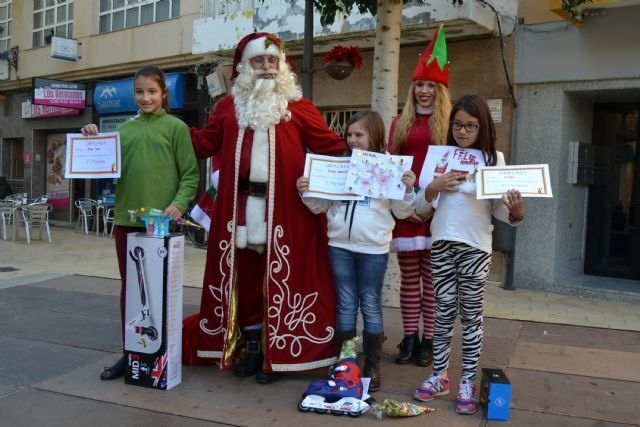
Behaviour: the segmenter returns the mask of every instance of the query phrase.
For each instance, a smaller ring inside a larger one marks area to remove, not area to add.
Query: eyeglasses
[[[450,124],[454,131],[460,131],[464,126],[464,128],[467,132],[472,133],[476,132],[479,128],[479,124],[473,123],[463,123],[455,121],[450,122]]]

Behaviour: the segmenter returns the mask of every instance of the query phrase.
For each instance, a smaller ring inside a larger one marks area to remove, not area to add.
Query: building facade
[[[579,22],[572,23],[552,12],[553,2],[520,1],[521,24],[516,35],[515,80],[517,107],[514,111],[513,146],[512,160],[516,163],[549,163],[554,199],[527,200],[527,221],[518,232],[516,249],[515,280],[520,286],[562,292],[576,292],[601,298],[638,302],[640,293],[640,164],[638,151],[640,100],[640,46],[637,42],[640,1],[596,1],[584,7]]]
[[[527,200],[527,219],[517,231],[513,282],[518,287],[640,301],[640,209],[640,177],[637,142],[640,101],[640,47],[635,41],[640,0],[594,0],[574,23],[558,14],[560,1],[516,0],[464,1],[461,6],[449,0],[407,2],[403,7],[398,86],[398,110],[402,108],[418,56],[423,52],[438,22],[445,23],[450,65],[450,91],[453,98],[473,92],[492,102],[498,135],[498,146],[510,164],[549,164],[554,198]],[[286,41],[288,56],[298,71],[302,71],[305,1],[250,1],[106,0],[91,2],[64,0],[0,0],[0,79],[0,175],[9,177],[16,189],[31,196],[68,192],[68,210],[56,209],[58,220],[73,222],[73,198],[110,192],[112,183],[86,179],[60,183],[51,178],[59,146],[67,132],[77,132],[83,123],[99,122],[105,130],[134,113],[130,107],[115,105],[131,96],[126,89],[135,70],[145,64],[156,64],[180,81],[180,102],[172,111],[190,125],[199,126],[206,122],[213,100],[208,96],[205,77],[215,69],[228,85],[233,49],[240,37],[253,30],[274,32]],[[354,12],[325,27],[314,14],[313,101],[338,132],[351,113],[371,106],[376,17]],[[75,115],[44,117],[27,113],[27,104],[33,100],[33,77],[85,84],[87,106]],[[323,70],[323,54],[336,45],[360,47],[365,65],[343,80],[334,80]],[[77,40],[77,61],[52,58],[48,36]],[[507,269],[496,253],[492,279],[501,282]],[[208,173],[202,163],[203,187]],[[17,54],[17,64],[10,64],[13,53]]]

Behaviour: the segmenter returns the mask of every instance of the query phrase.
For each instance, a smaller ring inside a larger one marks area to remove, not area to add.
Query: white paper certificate
[[[536,165],[527,165],[505,166],[486,167],[479,169],[479,181],[477,187],[477,199],[485,199],[499,198],[507,191],[513,189],[519,190],[523,197],[553,197],[550,182],[548,164],[538,164]]]
[[[347,193],[344,189],[351,158],[347,157],[333,157],[307,153],[305,165],[304,176],[310,178],[309,191],[302,194],[302,197],[314,197],[333,200],[363,200],[365,197],[351,193]]]
[[[121,173],[121,149],[119,132],[110,132],[89,136],[85,136],[81,134],[67,134],[65,178],[119,178]]]

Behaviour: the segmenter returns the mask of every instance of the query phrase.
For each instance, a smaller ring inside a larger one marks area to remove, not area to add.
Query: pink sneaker
[[[478,402],[475,385],[470,379],[462,378],[458,386],[456,405],[456,412],[460,414],[466,414],[468,415],[476,413]]]
[[[425,402],[430,401],[437,396],[445,395],[449,393],[449,380],[446,373],[436,373],[434,372],[428,379],[424,381],[420,387],[414,392],[414,399]]]

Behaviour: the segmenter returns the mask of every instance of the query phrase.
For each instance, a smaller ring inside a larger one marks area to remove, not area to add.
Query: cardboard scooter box
[[[127,240],[126,312],[125,322],[125,355],[127,362],[124,383],[165,390],[171,389],[181,382],[181,356],[184,255],[184,235],[155,236],[142,233],[128,233]]]
[[[501,420],[505,421],[509,419],[511,392],[511,384],[506,375],[502,369],[496,369],[482,368],[481,383],[480,403],[485,413],[487,420]]]

